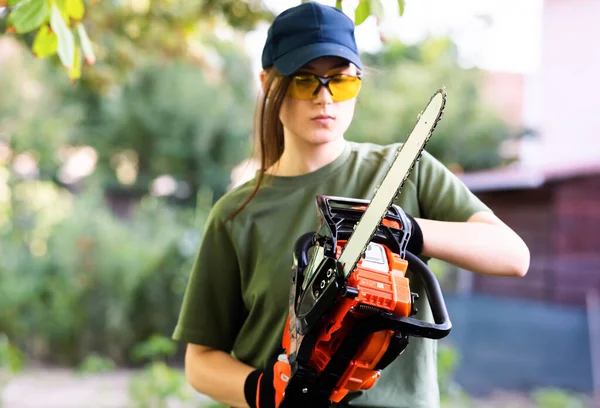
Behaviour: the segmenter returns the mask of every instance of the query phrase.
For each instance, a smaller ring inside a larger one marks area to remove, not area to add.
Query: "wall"
[[[588,289],[595,288],[600,292],[600,175],[554,181],[536,189],[487,192],[477,194],[496,214],[520,235],[529,247],[531,255],[531,265],[528,274],[522,279],[512,279],[475,275],[473,289],[478,293],[495,295],[504,297],[528,299],[552,303],[584,307]]]
[[[541,105],[541,124],[543,157],[547,167],[566,164],[576,161],[596,162],[600,161],[600,149],[598,145],[600,137],[600,116],[597,111],[600,104],[600,48],[597,43],[600,36],[600,26],[597,21],[600,14],[600,0],[544,0],[542,50],[539,73],[540,87],[539,101]]]

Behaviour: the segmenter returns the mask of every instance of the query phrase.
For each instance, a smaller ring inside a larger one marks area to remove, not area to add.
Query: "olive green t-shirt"
[[[267,176],[255,198],[231,221],[223,221],[241,205],[252,191],[256,181],[252,180],[223,196],[212,209],[184,297],[181,313],[173,335],[174,339],[231,352],[236,358],[254,367],[263,367],[268,359],[279,349],[288,309],[293,245],[304,232],[315,231],[317,224],[316,195],[328,195],[369,200],[389,168],[400,145],[381,146],[367,143],[346,142],[344,152],[331,163],[311,173],[290,177]],[[351,402],[352,406],[426,408],[439,407],[436,359],[436,341],[412,337],[405,352],[386,368],[374,387]],[[489,209],[473,195],[461,181],[425,151],[403,188],[396,203],[412,216],[445,221],[466,221],[474,212]],[[416,278],[410,288],[420,294],[418,318],[432,321],[431,313],[423,290]]]

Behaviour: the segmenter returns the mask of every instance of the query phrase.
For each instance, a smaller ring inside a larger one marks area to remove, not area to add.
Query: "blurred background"
[[[268,25],[275,15],[301,0],[154,0],[82,1],[0,0],[0,173],[0,407],[203,407],[213,402],[189,389],[183,373],[183,348],[170,340],[193,259],[201,239],[204,221],[215,200],[254,174],[250,138],[261,52]],[[446,112],[427,149],[453,171],[510,226],[522,236],[532,252],[531,268],[524,279],[483,277],[439,262],[431,262],[442,284],[454,326],[451,335],[440,343],[439,378],[445,407],[600,407],[600,145],[599,130],[600,2],[593,0],[366,0],[321,1],[341,8],[358,23],[356,35],[367,69],[354,120],[346,138],[383,144],[404,140],[431,94],[442,85],[449,91]],[[60,16],[82,41],[71,67]]]

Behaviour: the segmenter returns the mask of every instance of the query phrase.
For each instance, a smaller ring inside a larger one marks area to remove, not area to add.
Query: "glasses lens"
[[[354,98],[358,93],[360,89],[361,81],[359,77],[347,75],[334,75],[329,82],[329,88],[332,94],[332,100],[337,102],[342,101],[348,100]]]
[[[307,74],[305,75],[297,75],[293,76],[290,84],[288,90],[289,96],[296,99],[309,100],[313,98],[313,94],[315,90],[316,90],[320,83],[314,75]]]

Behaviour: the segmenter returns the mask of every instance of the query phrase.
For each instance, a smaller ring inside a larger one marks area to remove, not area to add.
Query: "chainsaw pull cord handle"
[[[452,326],[450,320],[447,309],[439,283],[433,272],[429,268],[419,257],[408,251],[406,251],[406,259],[409,263],[408,268],[422,280],[435,323],[432,327],[433,330],[440,331],[449,332]]]

